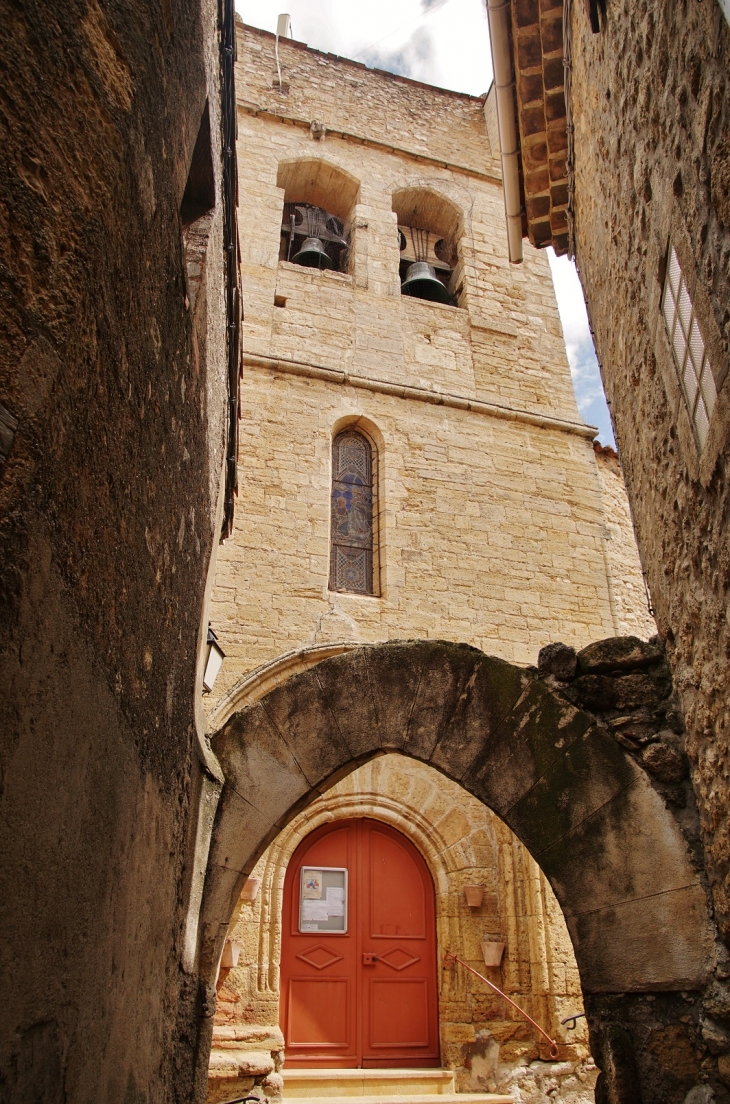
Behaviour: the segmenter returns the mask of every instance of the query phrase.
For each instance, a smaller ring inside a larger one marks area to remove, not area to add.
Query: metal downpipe
[[[510,0],[487,0],[487,9],[496,96],[497,116],[501,153],[503,192],[507,229],[509,260],[513,263],[519,263],[523,260],[522,231],[522,216],[519,181],[519,145],[516,121],[515,84],[510,47]]]

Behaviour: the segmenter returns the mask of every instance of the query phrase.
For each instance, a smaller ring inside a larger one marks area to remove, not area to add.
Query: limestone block
[[[213,1031],[213,1045],[220,1048],[230,1048],[241,1050],[247,1049],[270,1052],[281,1049],[284,1045],[283,1036],[279,1025],[256,1025],[236,1023],[229,1025],[215,1025]]]
[[[283,1077],[279,1072],[274,1072],[267,1075],[260,1084],[267,1097],[277,1099],[283,1095],[284,1081]]]
[[[506,814],[552,765],[561,759],[567,747],[585,733],[591,725],[591,719],[588,715],[576,710],[567,701],[562,706],[538,681],[531,683],[519,702],[519,707],[507,716],[490,743],[488,764],[476,764],[464,781],[468,788],[498,812]]]
[[[210,1069],[213,1074],[218,1076],[257,1077],[265,1077],[274,1071],[274,1062],[269,1052],[229,1048],[221,1049],[214,1046],[211,1052]]]
[[[660,646],[653,642],[649,644],[633,636],[623,636],[595,642],[580,651],[578,655],[578,664],[582,674],[596,674],[643,668],[654,664],[663,659],[663,652]]]

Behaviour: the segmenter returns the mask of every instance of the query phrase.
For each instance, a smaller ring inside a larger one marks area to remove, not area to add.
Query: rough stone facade
[[[730,697],[728,597],[730,582],[727,460],[730,413],[727,378],[730,361],[730,119],[730,28],[718,2],[670,4],[643,2],[607,4],[597,35],[592,33],[583,4],[572,4],[572,110],[575,127],[575,212],[576,254],[616,431],[653,603],[687,721],[689,750],[717,916],[726,940],[730,940]],[[717,396],[706,443],[700,449],[693,432],[660,306],[670,242],[679,258],[712,367]]]
[[[195,830],[195,794],[203,750],[196,677],[204,642],[206,580],[220,529],[219,490],[223,463],[226,378],[221,177],[220,54],[216,0],[73,0],[1,4],[0,289],[0,687],[0,1098],[9,1104],[190,1099],[198,987],[183,953]],[[207,103],[210,136],[207,163],[213,195],[194,306],[187,285],[180,212]]]

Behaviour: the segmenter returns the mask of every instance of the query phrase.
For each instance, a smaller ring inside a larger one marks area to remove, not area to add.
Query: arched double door
[[[434,882],[422,857],[406,837],[383,823],[362,818],[340,821],[316,830],[298,846],[287,869],[283,902],[280,1021],[284,1035],[287,1067],[423,1067],[439,1065]]]

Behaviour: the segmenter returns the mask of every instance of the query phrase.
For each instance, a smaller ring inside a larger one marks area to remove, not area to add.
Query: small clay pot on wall
[[[467,905],[471,908],[476,908],[481,906],[484,893],[484,885],[465,885],[463,887]]]
[[[505,947],[504,942],[488,941],[482,941],[481,946],[484,960],[486,967],[500,967]]]

